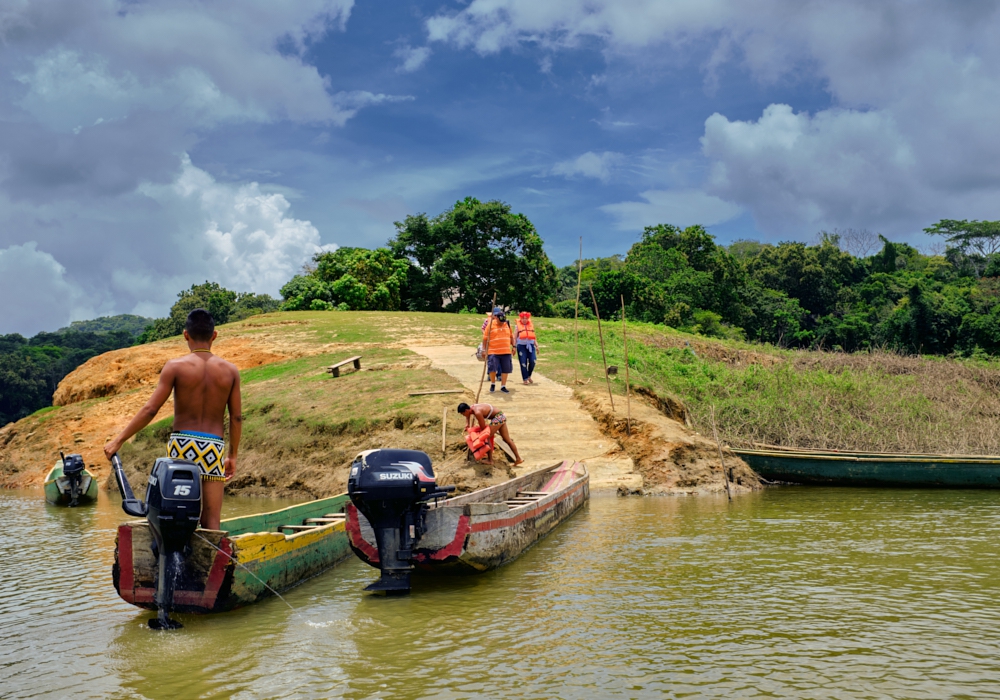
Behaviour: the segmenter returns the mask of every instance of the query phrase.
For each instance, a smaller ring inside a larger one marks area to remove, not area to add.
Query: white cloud
[[[624,163],[625,157],[621,153],[605,151],[601,153],[588,152],[581,155],[576,158],[558,163],[550,169],[552,174],[568,177],[574,177],[578,176],[594,178],[606,182],[610,181],[613,169]]]
[[[707,189],[714,195],[752,207],[755,215],[764,228],[781,233],[794,233],[794,225],[808,224],[814,229],[862,221],[878,227],[890,226],[901,215],[912,220],[926,214],[913,194],[923,191],[912,150],[889,114],[877,111],[826,110],[814,116],[794,113],[788,105],[770,105],[757,122],[730,121],[717,113],[707,119],[702,143],[705,154],[714,162]]]
[[[601,206],[600,209],[616,218],[616,229],[626,231],[640,230],[646,226],[664,223],[685,226],[697,224],[708,226],[724,222],[734,218],[741,213],[741,207],[705,193],[697,189],[679,189],[675,190],[648,190],[639,194],[645,201],[631,201]]]
[[[406,73],[414,72],[423,66],[431,55],[431,49],[428,47],[412,47],[406,45],[396,50],[393,54],[395,57],[401,59],[402,63],[397,68],[397,72]]]
[[[333,96],[333,102],[336,106],[336,114],[331,120],[336,124],[341,127],[362,108],[372,105],[409,101],[415,100],[414,96],[400,96],[381,94],[376,94],[366,91],[352,91],[348,92],[340,92]]]
[[[38,250],[35,241],[0,249],[0,298],[5,299],[1,332],[16,332],[29,337],[42,330],[53,330],[66,325],[72,320],[87,315],[89,310],[79,306],[84,296],[80,289],[66,280],[66,270],[51,254]]]
[[[142,192],[163,206],[178,210],[188,210],[188,218],[197,225],[173,231],[174,239],[179,249],[187,251],[188,264],[183,276],[194,281],[208,279],[237,290],[246,290],[278,296],[278,291],[313,255],[321,250],[319,231],[310,222],[289,217],[290,204],[283,194],[265,191],[258,183],[240,184],[219,183],[208,173],[196,167],[185,157],[182,172],[176,181],[169,185],[144,185]]]
[[[670,3],[657,0],[473,0],[459,11],[444,11],[427,21],[428,38],[489,54],[519,45],[542,46],[547,53],[593,41],[600,42],[610,63],[641,66],[644,77],[654,70],[664,75],[692,55],[702,56],[706,90],[713,91],[723,68],[739,68],[765,87],[781,82],[788,87],[801,80],[826,87],[834,107],[806,115],[772,104],[756,122],[739,122],[717,114],[705,121],[704,154],[715,164],[709,190],[747,207],[765,230],[788,232],[826,222],[831,225],[878,227],[898,235],[916,231],[938,218],[998,218],[995,202],[1000,194],[1000,141],[994,125],[1000,106],[1000,8],[996,3],[910,3],[905,0],[824,2],[817,0],[678,0]]]

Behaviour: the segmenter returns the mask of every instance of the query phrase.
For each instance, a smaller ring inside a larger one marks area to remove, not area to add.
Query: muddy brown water
[[[411,597],[380,599],[361,593],[375,571],[353,559],[285,594],[298,615],[276,599],[217,616],[179,616],[186,626],[178,632],[152,632],[143,624],[152,615],[121,602],[111,585],[114,531],[125,515],[103,492],[97,508],[59,509],[45,505],[39,491],[0,491],[0,697],[102,698],[655,698],[668,697],[927,698],[1000,696],[1000,494],[986,492],[789,488],[739,495],[730,505],[724,497],[619,498],[601,495],[513,564],[492,573],[460,579],[418,579]],[[227,515],[278,507],[286,502],[229,499]]]

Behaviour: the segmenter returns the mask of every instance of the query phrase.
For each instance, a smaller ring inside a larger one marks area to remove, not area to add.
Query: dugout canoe
[[[54,466],[46,476],[44,483],[44,493],[46,501],[55,505],[69,505],[72,499],[70,492],[69,480],[63,473],[63,463],[61,459],[56,461]],[[98,497],[98,488],[97,479],[88,470],[84,469],[81,474],[80,490],[77,500],[79,505],[95,503]]]
[[[271,595],[268,586],[280,593],[344,560],[351,552],[345,530],[344,506],[348,501],[347,493],[278,510],[222,520],[220,530],[198,529],[191,543],[192,553],[188,557],[174,593],[174,611],[184,613],[217,613],[248,605]],[[112,575],[114,586],[123,600],[141,608],[156,610],[154,598],[159,565],[151,550],[152,534],[146,521],[134,521],[119,525]]]
[[[1000,489],[1000,456],[929,454],[913,454],[816,450],[760,446],[753,449],[730,448],[738,455],[758,474],[767,480],[793,483],[856,486],[882,486],[903,487]]]
[[[568,460],[497,485],[429,505],[425,515],[423,532],[413,547],[413,562],[417,570],[465,573],[480,572],[496,568],[513,560],[575,512],[589,499],[589,474],[584,463]],[[359,558],[374,567],[379,568],[379,557],[374,532],[367,520],[351,502],[346,505],[347,529],[351,547]]]

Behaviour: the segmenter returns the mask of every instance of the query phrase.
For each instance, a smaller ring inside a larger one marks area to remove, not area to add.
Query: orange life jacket
[[[487,355],[510,355],[512,352],[511,347],[514,343],[513,333],[508,322],[500,323],[496,318],[491,318],[489,323],[486,329],[483,333],[483,346],[487,348]]]
[[[518,318],[517,325],[517,340],[536,340],[535,332],[532,321],[528,318],[527,322],[523,322]]]

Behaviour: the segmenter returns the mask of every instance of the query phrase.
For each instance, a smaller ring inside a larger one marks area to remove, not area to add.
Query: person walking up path
[[[151,422],[170,395],[174,393],[174,414],[173,431],[168,439],[166,456],[196,463],[201,473],[203,498],[201,524],[206,529],[219,530],[225,482],[234,476],[242,428],[240,377],[238,369],[232,364],[212,354],[211,347],[217,336],[211,314],[202,308],[189,312],[183,334],[191,354],[166,362],[160,374],[158,384],[152,395],[119,435],[105,445],[104,452],[109,461],[119,450],[124,443]],[[229,409],[229,450],[226,456],[223,435],[225,411]]]
[[[533,383],[532,374],[535,367],[538,354],[536,336],[530,312],[522,311],[516,323],[516,344],[522,380],[525,385]]]
[[[512,357],[514,350],[514,337],[513,332],[502,308],[498,306],[493,309],[493,315],[483,332],[483,345],[487,353],[487,367],[490,377],[490,392],[494,392],[497,375],[501,376],[501,392],[510,393],[506,386],[508,377],[512,370]]]

